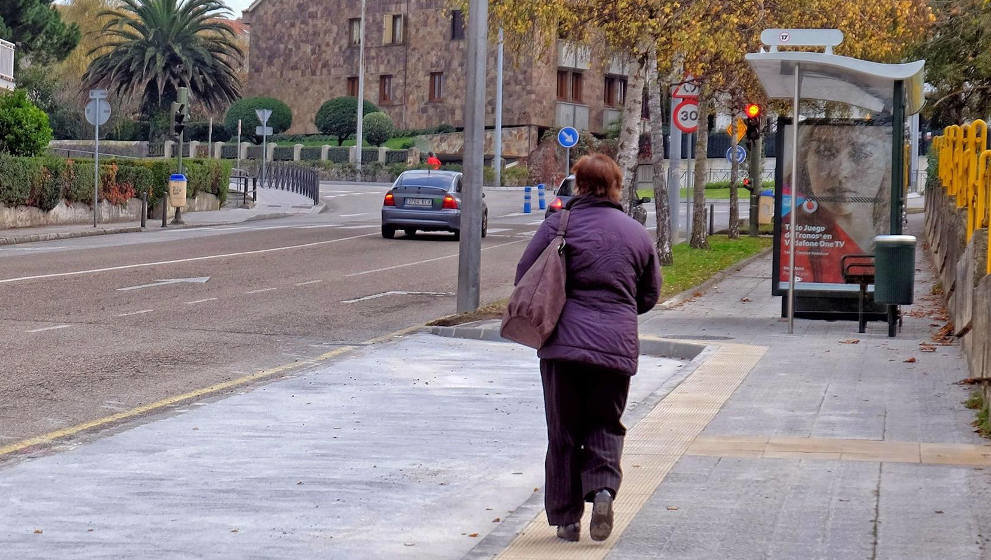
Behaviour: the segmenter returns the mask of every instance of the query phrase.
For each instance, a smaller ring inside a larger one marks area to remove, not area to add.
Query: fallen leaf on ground
[[[497,517],[492,520],[493,523],[497,523],[501,522],[501,518]]]
[[[915,357],[911,357],[904,360],[904,363],[916,363],[917,361],[917,359]]]
[[[474,538],[478,537],[479,534],[476,532],[474,533],[472,533],[468,534],[469,537]]]
[[[740,300],[740,301],[745,303],[747,302],[751,302],[751,299],[746,297],[742,297]]]
[[[935,352],[937,347],[934,345],[923,343],[919,346],[920,351],[925,352]]]
[[[34,532],[34,534],[42,534],[43,532],[43,530],[39,529],[35,529]]]
[[[678,506],[673,506],[667,506],[667,510],[671,511],[675,511],[679,509]]]
[[[858,339],[845,339],[838,342],[841,344],[857,344],[861,341]]]

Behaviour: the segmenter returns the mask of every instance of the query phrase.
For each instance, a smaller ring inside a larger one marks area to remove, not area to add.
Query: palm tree
[[[106,39],[89,53],[98,55],[90,64],[82,80],[90,87],[106,87],[123,96],[141,95],[141,112],[150,118],[176,99],[178,87],[189,87],[191,97],[205,104],[208,109],[217,109],[239,98],[241,85],[237,72],[244,54],[236,44],[234,31],[219,18],[232,14],[220,0],[120,0],[117,8],[103,11],[99,16],[109,18],[99,33]]]

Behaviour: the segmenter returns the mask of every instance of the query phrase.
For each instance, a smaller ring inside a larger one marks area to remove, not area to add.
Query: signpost
[[[110,105],[106,99],[108,92],[104,89],[94,89],[89,92],[90,101],[85,108],[85,118],[89,123],[94,125],[95,129],[94,166],[94,200],[93,198],[94,227],[98,226],[98,195],[100,182],[99,171],[99,127],[107,122],[111,113]]]
[[[672,139],[675,135],[676,129],[680,147],[680,133],[689,134],[689,155],[694,145],[693,134],[698,130],[699,109],[698,102],[699,86],[692,81],[691,76],[686,76],[683,82],[677,86],[672,94],[672,117],[675,127],[672,131]],[[689,157],[687,176],[688,176],[686,198],[686,233],[690,235],[692,214],[691,209],[692,202],[691,189],[693,182],[692,178],[693,166],[693,158]],[[678,188],[673,191],[680,194],[680,177],[678,177],[677,184]]]
[[[573,127],[568,126],[562,128],[559,132],[557,138],[560,145],[566,149],[566,166],[565,173],[566,175],[570,174],[570,149],[578,143],[579,137],[579,132]]]
[[[256,114],[261,124],[261,126],[256,127],[255,134],[263,137],[263,147],[261,171],[261,184],[264,189],[265,186],[267,150],[267,136],[273,133],[273,129],[267,126],[267,122],[273,111],[269,109],[256,109]]]
[[[736,117],[738,118],[725,129],[727,133],[731,138],[735,136],[736,142],[739,143],[744,137],[748,129],[742,118]]]

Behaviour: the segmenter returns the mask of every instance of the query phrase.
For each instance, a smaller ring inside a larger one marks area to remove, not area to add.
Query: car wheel
[[[487,215],[487,211],[483,216],[481,232],[481,237],[484,238],[487,236],[487,222],[488,220]]]
[[[389,239],[393,239],[397,229],[393,226],[382,225],[381,232],[383,238]]]
[[[405,228],[404,231],[406,237],[411,238],[415,237],[416,235],[417,230],[414,228]]]

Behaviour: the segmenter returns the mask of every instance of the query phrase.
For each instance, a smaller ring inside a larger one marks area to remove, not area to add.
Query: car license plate
[[[432,199],[424,198],[406,198],[405,202],[405,206],[407,207],[428,208],[432,207],[433,203]]]

